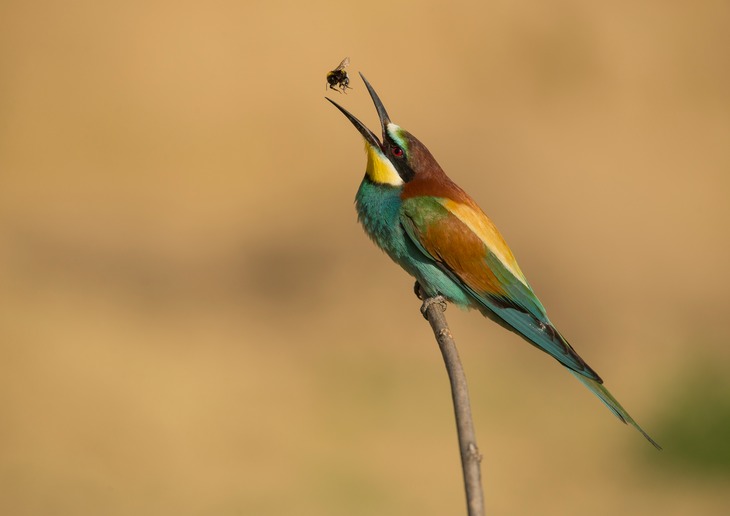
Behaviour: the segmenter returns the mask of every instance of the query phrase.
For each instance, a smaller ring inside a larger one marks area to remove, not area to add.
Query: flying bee
[[[336,68],[327,74],[327,81],[329,88],[338,91],[342,93],[346,93],[346,89],[353,89],[349,87],[349,77],[347,72],[345,69],[350,63],[349,57],[346,57]]]

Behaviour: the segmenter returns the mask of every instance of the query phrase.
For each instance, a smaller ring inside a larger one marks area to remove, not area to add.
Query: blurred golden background
[[[625,427],[554,361],[475,313],[447,312],[470,382],[490,514],[730,514],[730,352],[727,326],[730,286],[730,4],[720,1],[682,2],[495,1],[481,2],[66,2],[5,0],[0,9],[0,513],[8,515],[342,515],[463,514],[464,502],[448,384],[440,355],[412,291],[412,280],[373,246],[357,225],[352,201],[365,167],[361,137],[324,98],[326,72],[349,55],[353,90],[346,95],[326,92],[374,129],[378,119],[356,71],[362,71],[377,89],[393,119],[426,143],[448,173],[475,198],[500,227],[553,320],[638,421],[666,448],[659,454],[636,432]]]

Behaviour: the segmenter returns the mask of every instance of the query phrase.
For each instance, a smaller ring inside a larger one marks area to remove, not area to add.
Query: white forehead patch
[[[387,124],[386,129],[388,134],[398,145],[400,147],[407,153],[407,149],[405,143],[402,133],[402,129],[397,125],[391,122],[392,123]]]

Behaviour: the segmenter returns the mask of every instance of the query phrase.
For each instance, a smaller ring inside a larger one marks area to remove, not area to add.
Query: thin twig
[[[465,374],[458,353],[456,346],[444,314],[446,307],[446,301],[440,296],[424,299],[424,293],[417,283],[416,290],[418,297],[424,300],[421,311],[424,316],[430,323],[442,354],[447,370],[451,386],[466,495],[468,516],[484,516],[484,497],[482,488],[480,467],[481,457],[477,446]]]

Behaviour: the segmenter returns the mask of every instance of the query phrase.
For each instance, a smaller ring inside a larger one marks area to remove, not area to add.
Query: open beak
[[[382,150],[383,146],[373,132],[369,129],[353,115],[330,98],[324,97],[344,114],[361,134],[365,139],[368,144],[378,149]],[[365,77],[360,73],[361,78],[364,82],[373,101],[379,117],[384,138],[385,138],[387,125],[391,123],[386,110],[379,97]]]

